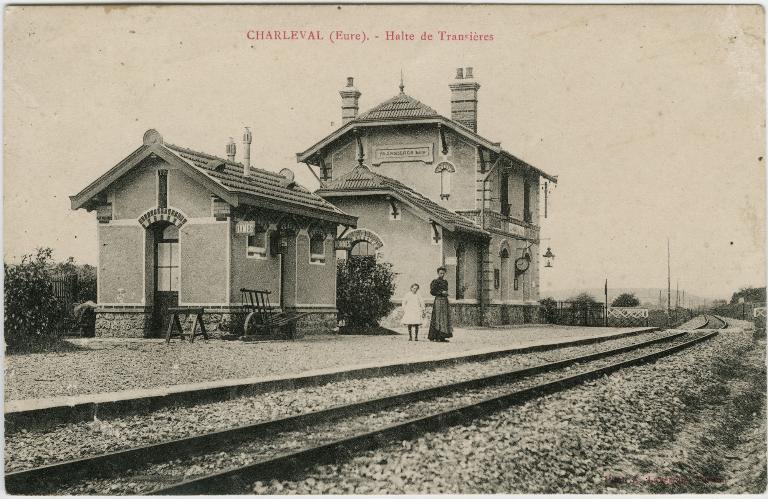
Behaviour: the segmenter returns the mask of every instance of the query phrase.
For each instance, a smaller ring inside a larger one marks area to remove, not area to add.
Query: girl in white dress
[[[409,341],[412,341],[412,330],[415,331],[415,341],[418,341],[419,326],[422,324],[425,308],[424,302],[418,293],[419,285],[415,283],[410,287],[410,291],[405,294],[402,299],[403,316],[400,323],[407,326],[409,335]]]

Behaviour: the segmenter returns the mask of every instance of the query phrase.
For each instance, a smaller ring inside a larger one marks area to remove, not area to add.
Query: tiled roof
[[[290,187],[286,186],[286,178],[277,173],[258,168],[250,167],[250,176],[244,177],[243,172],[244,168],[242,164],[165,142],[164,146],[183,160],[204,173],[229,190],[290,203],[340,214],[345,214],[326,200],[295,183]]]
[[[441,116],[435,110],[402,92],[392,98],[359,115],[354,121],[366,121],[396,119],[409,118],[429,118]]]
[[[489,234],[471,220],[442,206],[398,181],[389,177],[373,172],[366,166],[358,166],[350,172],[326,184],[326,186],[315,192],[320,195],[332,197],[334,193],[349,191],[378,191],[385,190],[400,196],[410,203],[435,217],[437,222],[454,226],[460,230],[484,234]]]

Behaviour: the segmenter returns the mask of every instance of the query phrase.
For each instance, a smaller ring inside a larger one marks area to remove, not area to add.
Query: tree
[[[351,256],[344,260],[339,260],[337,264],[337,298],[338,318],[346,322],[347,326],[362,327],[377,326],[379,321],[391,312],[395,307],[391,300],[394,293],[395,285],[394,281],[395,277],[391,264],[378,262],[375,258],[364,256]]]
[[[744,298],[744,301],[748,303],[766,303],[766,287],[757,288],[755,287],[743,287],[738,291],[733,294],[730,303],[739,303],[739,298]]]
[[[640,305],[640,301],[635,295],[634,293],[623,293],[613,300],[611,307],[636,307]]]
[[[569,299],[568,301],[573,303],[576,307],[588,307],[601,304],[590,294],[586,293],[581,293]]]

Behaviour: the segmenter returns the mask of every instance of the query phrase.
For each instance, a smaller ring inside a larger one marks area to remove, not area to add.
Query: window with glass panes
[[[179,291],[180,260],[178,236],[178,228],[173,225],[169,225],[161,231],[156,245],[157,249],[156,266],[156,281],[157,291]]]

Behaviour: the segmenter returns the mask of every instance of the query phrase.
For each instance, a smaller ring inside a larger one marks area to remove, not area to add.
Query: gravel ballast
[[[330,407],[494,374],[514,369],[606,350],[666,336],[670,332],[653,332],[592,345],[563,348],[551,351],[528,354],[511,355],[487,361],[473,362],[408,374],[335,382],[321,386],[271,392],[223,402],[206,403],[188,407],[171,407],[144,414],[129,415],[104,421],[96,421],[59,425],[49,429],[16,432],[6,435],[5,459],[7,471],[32,467],[75,458],[239,426],[322,409]]]
[[[335,440],[341,436],[367,431],[387,425],[473,402],[561,376],[563,371],[540,375],[501,387],[489,387],[461,392],[427,401],[420,401],[373,413],[347,418],[343,420],[318,424],[307,431],[284,432],[269,438],[252,440],[240,445],[228,448],[227,452],[191,457],[171,462],[148,466],[134,472],[107,479],[95,479],[81,482],[74,486],[56,491],[60,493],[78,494],[89,493],[115,493],[148,492],[157,486],[157,482],[169,480],[176,481],[235,466],[246,464],[290,450],[294,450],[312,443],[321,443]],[[565,369],[565,373],[569,374],[601,366],[634,356],[648,349],[638,351]],[[666,347],[666,342],[649,349],[656,350]]]
[[[495,413],[473,423],[426,434],[414,441],[404,441],[364,453],[344,463],[312,467],[297,480],[257,482],[249,492],[259,494],[341,494],[522,493],[709,492],[740,491],[754,493],[765,492],[765,447],[748,449],[759,454],[743,460],[748,470],[732,471],[722,456],[722,446],[706,425],[712,426],[722,434],[732,411],[731,397],[738,401],[739,394],[724,382],[721,358],[751,366],[764,381],[765,343],[753,343],[750,334],[728,332],[686,351],[650,364],[625,369],[602,379]],[[747,425],[744,436],[734,446],[756,436],[765,442],[764,412],[749,414],[755,424]],[[765,406],[764,382],[755,407]],[[678,437],[691,439],[690,444],[674,445]],[[739,377],[736,368],[727,375]],[[738,449],[730,452],[739,459]]]
[[[407,336],[352,336],[340,335],[307,337],[301,340],[246,343],[238,341],[213,340],[206,342],[199,340],[192,344],[174,340],[169,346],[160,340],[83,339],[66,341],[73,350],[62,352],[8,355],[5,359],[5,401],[35,399],[168,386],[218,380],[276,376],[285,377],[322,369],[348,369],[361,365],[418,361],[463,354],[478,350],[505,349],[552,341],[570,341],[583,338],[631,331],[633,328],[592,328],[557,326],[535,326],[507,329],[457,329],[450,343],[435,343],[426,341],[425,335],[420,342],[407,342]]]

